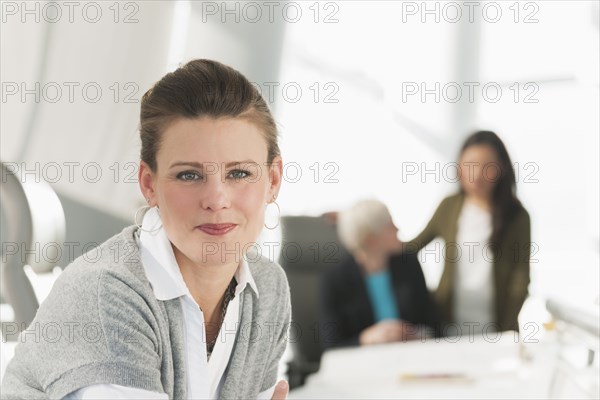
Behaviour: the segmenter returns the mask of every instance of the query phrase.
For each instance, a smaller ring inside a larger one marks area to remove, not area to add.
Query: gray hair
[[[371,234],[380,232],[392,219],[388,209],[385,204],[378,200],[372,199],[369,199],[360,201],[348,209],[340,212],[337,221],[337,229],[340,240],[345,247],[351,251],[357,251],[363,249],[365,239]]]

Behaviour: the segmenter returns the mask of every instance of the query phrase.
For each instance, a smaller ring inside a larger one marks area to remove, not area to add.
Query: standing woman
[[[414,239],[405,245],[405,251],[412,253],[417,252],[437,237],[445,239],[444,254],[445,266],[435,295],[445,322],[458,324],[461,332],[472,332],[518,330],[518,314],[527,296],[530,277],[530,216],[515,195],[516,189],[515,176],[510,158],[504,144],[496,134],[490,131],[479,131],[470,136],[462,146],[459,163],[460,179],[460,189],[458,193],[443,200],[424,230]]]
[[[276,384],[278,364],[286,346],[285,339],[291,314],[288,282],[280,266],[261,256],[255,243],[264,225],[265,208],[276,199],[281,185],[282,165],[274,120],[261,95],[240,72],[212,60],[195,60],[161,78],[142,98],[140,119],[141,151],[139,186],[148,206],[140,227],[138,213],[135,223],[65,268],[16,349],[15,356],[7,368],[2,387],[2,398],[67,398],[71,399],[124,398],[164,399],[209,398],[285,398],[288,383]]]

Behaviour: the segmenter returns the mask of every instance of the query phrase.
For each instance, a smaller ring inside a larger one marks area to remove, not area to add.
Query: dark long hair
[[[496,153],[499,164],[499,176],[494,187],[491,198],[492,204],[492,233],[490,237],[490,243],[499,246],[506,232],[506,228],[508,225],[523,207],[516,196],[516,180],[510,157],[503,142],[493,131],[477,131],[467,138],[460,151],[461,156],[468,147],[475,145],[486,145],[492,148]],[[464,194],[464,189],[461,184],[460,191]]]

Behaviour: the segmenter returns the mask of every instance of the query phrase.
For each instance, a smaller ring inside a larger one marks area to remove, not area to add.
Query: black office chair
[[[303,385],[308,375],[318,371],[322,352],[320,341],[319,316],[319,283],[322,270],[340,263],[347,256],[347,251],[341,246],[336,231],[334,219],[335,214],[330,214],[319,217],[297,216],[282,217],[282,248],[279,262],[286,272],[290,286],[292,310],[292,323],[290,327],[289,338],[294,358],[288,363],[288,375],[290,389]]]

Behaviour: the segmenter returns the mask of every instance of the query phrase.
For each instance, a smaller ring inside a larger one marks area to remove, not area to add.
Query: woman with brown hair
[[[287,394],[287,382],[276,385],[278,363],[284,351],[291,312],[287,280],[280,266],[261,256],[255,243],[264,225],[265,208],[277,198],[281,184],[282,166],[274,120],[261,95],[240,72],[212,60],[194,60],[162,78],[142,98],[140,119],[141,153],[139,184],[148,209],[140,223],[128,227],[93,250],[95,257],[80,256],[61,274],[16,351],[3,379],[2,398],[65,398],[77,399],[110,398],[178,399],[189,398],[284,398]],[[41,329],[41,336],[30,335],[32,329]]]
[[[490,131],[479,131],[468,137],[461,149],[459,161],[460,189],[458,193],[443,200],[424,230],[415,238],[405,244],[405,252],[416,253],[438,236],[446,241],[443,250],[445,263],[442,275],[435,295],[445,322],[455,324],[454,328],[447,326],[446,334],[483,332],[513,330],[518,330],[518,314],[527,296],[530,277],[530,219],[528,213],[517,198],[515,176],[507,150],[498,136]]]

